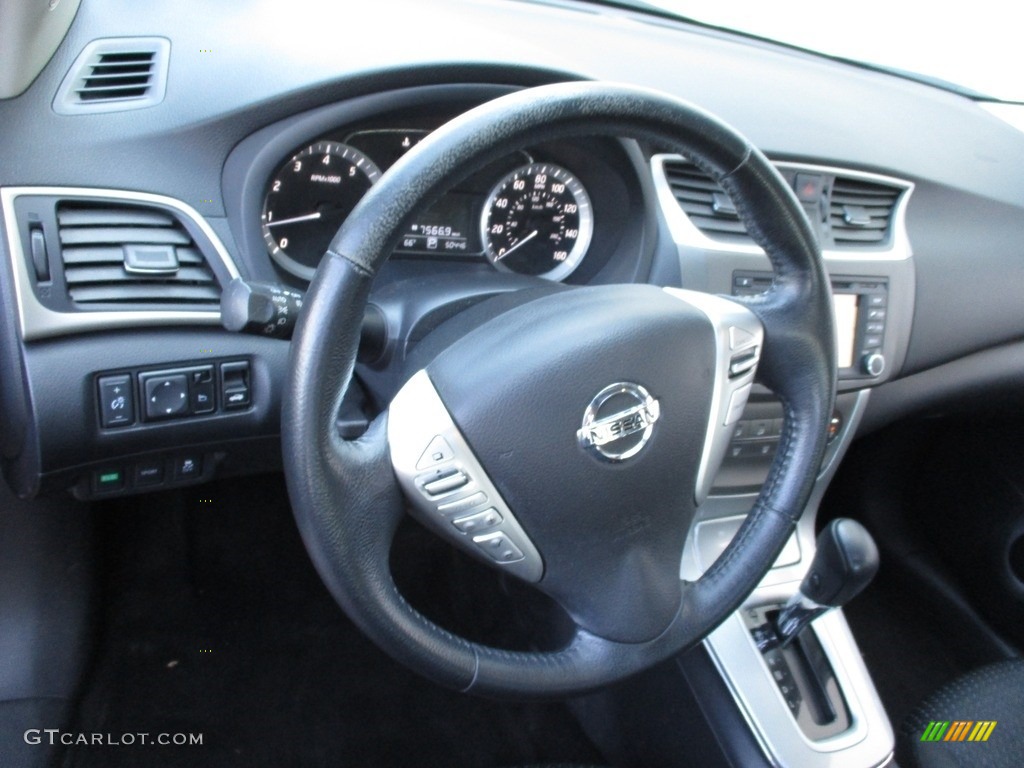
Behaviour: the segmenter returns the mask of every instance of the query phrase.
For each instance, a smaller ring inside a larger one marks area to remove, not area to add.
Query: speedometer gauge
[[[536,276],[551,280],[562,280],[574,271],[585,255],[593,233],[593,215],[589,196],[580,181],[566,169],[550,163],[534,163],[516,170],[503,177],[493,189],[485,202],[481,219],[481,235],[487,257],[498,269]]]
[[[301,278],[311,279],[334,234],[365,193],[381,174],[377,166],[362,152],[339,142],[322,141],[307,147],[288,160],[272,178],[264,204],[261,220],[263,236],[271,256],[283,269]]]

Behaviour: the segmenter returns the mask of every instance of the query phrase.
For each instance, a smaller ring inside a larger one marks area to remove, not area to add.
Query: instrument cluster
[[[591,249],[595,227],[595,208],[601,208],[609,194],[600,194],[596,206],[587,185],[607,186],[603,162],[591,163],[586,151],[559,151],[557,145],[513,152],[483,169],[448,192],[413,221],[400,239],[392,258],[490,263],[496,270],[561,281],[576,272]],[[371,128],[320,138],[297,148],[274,170],[267,183],[260,219],[262,237],[270,257],[280,269],[301,280],[310,280],[335,233],[363,196],[399,158],[429,133],[421,128]]]

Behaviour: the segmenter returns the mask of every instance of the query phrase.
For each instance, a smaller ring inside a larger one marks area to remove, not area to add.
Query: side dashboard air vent
[[[72,66],[59,89],[53,108],[58,114],[70,114],[121,111],[152,106],[163,100],[165,94],[170,44],[164,38],[117,38],[93,41],[86,47]]]
[[[877,245],[887,240],[894,212],[901,190],[890,186],[837,176],[833,181],[829,209],[829,217],[832,239],[837,247],[850,246]]]
[[[696,165],[684,159],[666,159],[663,166],[666,180],[680,207],[695,227],[711,238],[725,242],[747,243],[751,241],[731,199],[722,187]]]
[[[88,309],[104,305],[156,307],[187,305],[198,309],[215,309],[219,306],[220,290],[216,277],[188,231],[172,212],[156,207],[92,201],[78,202],[64,201],[57,206],[57,218],[62,261],[69,299],[77,308]]]

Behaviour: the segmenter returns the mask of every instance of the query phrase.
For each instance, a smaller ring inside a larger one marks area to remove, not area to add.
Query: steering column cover
[[[323,580],[354,621],[389,654],[445,685],[491,695],[562,696],[589,690],[641,670],[699,641],[738,606],[770,567],[806,503],[825,448],[825,430],[836,386],[829,287],[813,235],[795,198],[763,156],[730,128],[695,107],[656,93],[607,84],[569,83],[520,92],[481,106],[439,129],[407,154],[368,193],[335,238],[313,282],[292,346],[292,363],[283,412],[284,454],[289,490],[300,530]],[[616,642],[579,628],[566,649],[552,653],[514,653],[470,643],[443,630],[413,610],[396,590],[387,565],[390,542],[404,507],[388,462],[383,415],[359,441],[343,441],[335,435],[334,414],[353,371],[361,318],[372,279],[411,220],[447,188],[511,149],[550,139],[596,133],[649,139],[685,154],[711,173],[732,196],[749,231],[770,256],[778,278],[770,293],[746,302],[766,326],[761,379],[779,395],[786,409],[785,428],[772,470],[752,513],[724,554],[699,581],[681,585],[678,614],[658,637],[640,643]]]

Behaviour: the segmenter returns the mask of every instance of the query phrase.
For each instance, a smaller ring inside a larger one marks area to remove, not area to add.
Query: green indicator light
[[[120,472],[109,472],[107,473],[101,474],[99,479],[101,483],[114,483],[120,481]]]

